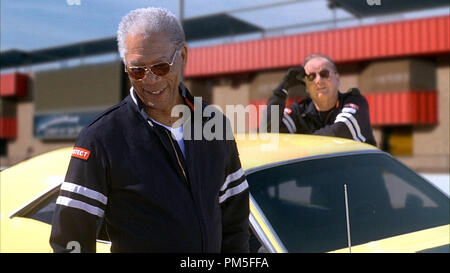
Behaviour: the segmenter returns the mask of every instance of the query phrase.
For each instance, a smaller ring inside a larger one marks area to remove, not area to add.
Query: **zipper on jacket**
[[[175,153],[179,167],[181,168],[182,172],[187,184],[190,186],[186,173],[182,165],[178,154],[172,138],[168,130],[165,130],[165,131],[169,138],[173,149]],[[204,232],[205,228],[204,229],[203,224],[200,218],[204,218],[200,216],[196,218],[199,222],[201,232],[202,244],[202,251],[203,251],[208,248],[207,247],[206,240]],[[192,190],[191,192],[191,196],[195,205],[195,201],[192,195]]]
[[[169,138],[173,149],[175,153],[179,167],[181,168],[183,175],[186,181],[187,184],[188,182],[188,181],[186,173],[182,165],[178,154],[174,145],[173,140],[171,136],[167,130],[165,130],[165,131]]]

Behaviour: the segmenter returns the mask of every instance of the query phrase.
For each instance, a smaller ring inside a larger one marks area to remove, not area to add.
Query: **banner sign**
[[[66,114],[68,113],[50,114],[36,114],[34,117],[34,135],[36,138],[47,139],[73,139],[77,138],[82,129],[91,123],[94,119],[101,112],[91,112],[87,113],[74,113]]]

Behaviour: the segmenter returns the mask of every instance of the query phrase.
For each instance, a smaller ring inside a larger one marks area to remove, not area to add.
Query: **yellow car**
[[[236,135],[242,165],[246,172],[250,190],[250,222],[252,233],[250,245],[253,252],[450,252],[450,223],[449,198],[430,183],[389,155],[372,146],[345,139],[303,135]],[[0,252],[52,252],[49,242],[50,225],[60,185],[64,178],[72,150],[71,146],[44,154],[20,163],[1,172]],[[110,247],[106,233],[101,232],[97,244],[97,252],[108,252]]]

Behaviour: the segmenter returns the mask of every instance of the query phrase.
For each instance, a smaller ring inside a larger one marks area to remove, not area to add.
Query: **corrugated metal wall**
[[[3,139],[13,139],[17,137],[17,118],[13,117],[0,117],[0,138]]]
[[[189,54],[189,60],[185,72],[185,77],[211,76],[293,66],[300,64],[307,55],[313,53],[323,53],[329,55],[338,63],[399,56],[436,54],[450,52],[449,35],[450,16],[436,17],[373,25],[302,34],[242,42],[190,49]]]
[[[413,125],[436,124],[438,121],[438,116],[437,91],[405,91],[403,92],[371,93],[365,95],[369,105],[371,124],[374,125]]]
[[[27,89],[27,87],[28,75],[20,73],[12,73],[8,74],[2,74],[0,77],[0,96],[3,97],[11,97],[22,96],[26,95]]]

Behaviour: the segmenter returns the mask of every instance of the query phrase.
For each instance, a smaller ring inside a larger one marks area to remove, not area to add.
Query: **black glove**
[[[305,87],[304,79],[305,75],[305,71],[303,67],[301,66],[297,66],[299,67],[294,67],[289,69],[277,88],[276,88],[274,92],[281,94],[285,94],[287,97],[287,93],[290,87],[299,86]]]

